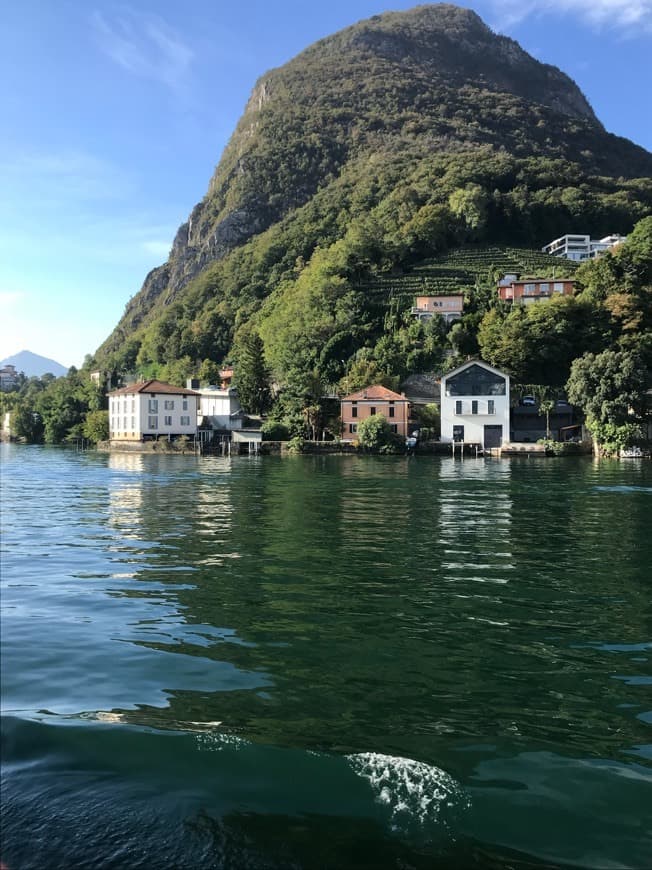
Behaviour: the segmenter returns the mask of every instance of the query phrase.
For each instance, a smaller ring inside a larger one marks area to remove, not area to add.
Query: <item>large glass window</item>
[[[474,364],[458,374],[448,378],[446,382],[446,396],[469,396],[506,395],[506,382],[504,378],[478,365]]]

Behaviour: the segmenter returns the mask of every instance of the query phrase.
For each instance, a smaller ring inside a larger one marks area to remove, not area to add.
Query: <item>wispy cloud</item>
[[[492,0],[492,6],[497,17],[494,25],[496,29],[504,32],[509,30],[527,18],[548,15],[574,15],[596,29],[610,28],[626,35],[634,35],[644,33],[652,33],[652,0],[578,0]]]
[[[118,65],[132,74],[162,83],[175,91],[184,85],[195,54],[173,28],[158,15],[137,11],[126,6],[119,14],[110,17],[96,10],[92,16],[92,24],[101,49]]]

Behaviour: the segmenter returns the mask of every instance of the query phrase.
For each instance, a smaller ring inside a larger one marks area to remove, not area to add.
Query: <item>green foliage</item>
[[[614,455],[642,441],[643,437],[643,430],[640,424],[632,422],[619,424],[608,422],[600,422],[594,419],[587,420],[587,426],[599,448],[600,453],[604,455]]]
[[[237,389],[240,402],[243,408],[250,413],[261,414],[267,409],[270,400],[269,385],[269,373],[265,363],[263,342],[257,332],[243,330],[234,349],[235,368],[234,385]]]
[[[268,441],[287,441],[290,436],[290,432],[288,426],[281,422],[272,420],[269,420],[262,424],[261,429],[263,440]]]
[[[83,423],[88,412],[100,410],[107,402],[97,386],[90,379],[88,372],[84,370],[79,371],[72,367],[66,376],[56,378],[50,374],[25,380],[12,397],[12,430],[16,436],[32,443],[61,443],[70,436],[81,437]]]
[[[96,410],[94,411],[89,411],[84,422],[82,431],[83,437],[95,443],[109,439],[109,418],[108,411],[104,410]]]
[[[438,438],[441,433],[441,419],[440,406],[435,403],[430,403],[423,406],[417,406],[413,409],[418,418],[420,429],[420,437],[425,439],[430,438]]]
[[[305,448],[305,444],[304,439],[298,436],[294,436],[288,443],[288,452],[292,454],[298,454],[303,453]]]
[[[526,306],[515,306],[506,313],[494,308],[484,316],[478,332],[478,340],[482,357],[493,365],[506,371],[521,382],[562,386],[568,378],[571,364],[576,357],[586,352],[598,352],[607,347],[611,339],[611,334],[608,315],[602,308],[589,301],[573,297],[557,297],[548,301]]]
[[[577,455],[580,451],[580,444],[573,442],[560,442],[547,437],[548,438],[540,439],[536,442],[545,446],[546,452],[551,453],[555,456],[564,456]]]
[[[360,446],[369,449],[376,449],[393,444],[395,440],[388,421],[382,414],[377,414],[363,419],[358,423],[357,434],[357,439]]]
[[[600,354],[587,354],[573,362],[567,388],[569,401],[583,409],[587,418],[587,425],[598,442],[604,437],[611,439],[615,437],[613,428],[636,422],[643,415],[645,408],[645,392],[649,377],[644,356],[636,351],[607,350]]]

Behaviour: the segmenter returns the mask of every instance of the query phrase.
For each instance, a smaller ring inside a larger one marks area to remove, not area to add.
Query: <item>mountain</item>
[[[266,358],[281,386],[313,374],[332,381],[342,376],[352,358],[369,353],[377,360],[376,345],[410,305],[368,290],[375,276],[405,273],[421,260],[470,243],[506,244],[536,249],[564,232],[625,233],[652,208],[652,154],[604,129],[576,84],[564,73],[529,56],[514,40],[494,34],[472,10],[438,3],[372,17],[312,45],[287,64],[260,78],[214,173],[205,196],[177,232],[168,261],[151,272],[96,355],[96,364],[179,379],[206,360],[218,363],[237,354],[242,337],[253,328],[263,337]]]
[[[58,377],[66,374],[68,369],[54,360],[38,355],[26,350],[22,351],[0,361],[0,366],[11,365],[15,367],[17,372],[22,372],[29,377],[35,376],[39,377],[47,373],[51,373]]]

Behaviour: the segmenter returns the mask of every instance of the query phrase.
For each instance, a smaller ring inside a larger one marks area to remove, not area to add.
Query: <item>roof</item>
[[[109,396],[137,394],[163,394],[184,395],[199,396],[198,392],[185,388],[176,386],[156,380],[147,380],[149,381],[140,382],[112,391]]]
[[[492,366],[480,359],[476,358],[473,358],[442,375],[442,382],[472,365],[478,365],[502,377],[509,378],[508,374]]]
[[[404,395],[395,392],[381,385],[372,385],[342,398],[342,401],[374,400],[395,401],[408,401]]]

